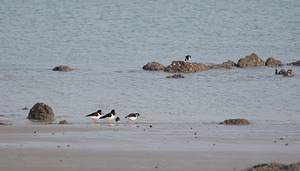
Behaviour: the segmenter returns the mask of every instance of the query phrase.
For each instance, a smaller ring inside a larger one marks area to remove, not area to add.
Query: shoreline
[[[97,169],[104,170],[169,170],[205,170],[209,171],[222,170],[238,170],[247,168],[260,163],[276,162],[287,164],[299,162],[300,154],[300,138],[292,137],[284,137],[281,141],[279,137],[275,139],[271,137],[230,137],[230,134],[220,137],[213,135],[201,134],[197,128],[190,130],[181,128],[175,129],[161,128],[156,125],[151,129],[145,125],[141,125],[138,127],[130,127],[126,126],[113,127],[94,125],[79,126],[75,125],[32,125],[30,126],[4,126],[0,127],[0,149],[1,153],[0,162],[0,170],[51,170],[56,169],[68,171],[71,170],[93,170]],[[196,130],[197,134],[193,135]]]

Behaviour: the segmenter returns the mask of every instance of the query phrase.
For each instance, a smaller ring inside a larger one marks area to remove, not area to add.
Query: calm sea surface
[[[147,62],[156,61],[168,66],[173,60],[184,60],[185,55],[190,54],[193,62],[200,62],[205,64],[220,63],[229,60],[236,61],[254,52],[264,60],[272,56],[286,64],[300,59],[300,0],[274,0],[254,1],[238,0],[229,1],[201,0],[197,1],[193,0],[154,0],[150,1],[142,0],[83,1],[79,0],[63,1],[22,1],[0,0],[0,119],[14,124],[32,124],[26,118],[29,110],[21,110],[26,106],[30,109],[36,102],[43,102],[49,105],[54,111],[57,121],[65,119],[75,124],[91,124],[91,121],[83,116],[101,108],[105,114],[114,108],[123,121],[126,114],[137,111],[143,116],[137,120],[144,123],[213,124],[231,118],[247,118],[255,125],[283,125],[291,132],[299,130],[300,122],[300,66],[284,66],[285,69],[293,69],[296,76],[291,78],[274,75],[275,67],[264,67],[217,69],[185,74],[186,79],[165,79],[169,73],[144,71],[142,68]],[[59,65],[67,65],[76,70],[70,72],[55,72],[51,69]]]

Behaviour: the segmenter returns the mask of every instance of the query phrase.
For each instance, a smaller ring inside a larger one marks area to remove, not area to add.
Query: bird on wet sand
[[[112,124],[111,121],[111,120],[115,118],[115,115],[118,114],[114,111],[116,110],[112,110],[111,112],[105,115],[100,117],[100,119],[105,119],[106,120],[111,124]]]
[[[126,118],[130,120],[132,125],[133,123],[134,125],[134,120],[138,119],[136,118],[138,117],[142,118],[140,114],[138,113],[132,113],[128,115],[124,118]]]
[[[119,125],[120,119],[118,116],[115,120],[117,123],[117,125]]]
[[[96,122],[96,120],[100,118],[102,114],[103,114],[101,110],[98,110],[98,111],[85,116],[86,117],[88,117],[92,119],[93,121],[94,119],[94,125]]]

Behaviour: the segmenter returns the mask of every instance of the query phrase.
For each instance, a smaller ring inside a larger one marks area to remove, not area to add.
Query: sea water
[[[279,0],[252,1],[190,0],[160,0],[146,1],[142,0],[84,1],[79,0],[63,1],[18,1],[2,0],[0,8],[0,119],[14,124],[33,124],[27,120],[28,110],[21,110],[26,106],[30,109],[36,102],[44,102],[52,108],[55,114],[56,121],[65,119],[74,124],[90,124],[90,120],[83,116],[101,109],[105,114],[114,108],[123,122],[127,113],[138,112],[144,118],[136,120],[144,123],[215,124],[229,118],[245,118],[257,125],[281,125],[292,126],[288,131],[294,131],[300,124],[300,67],[296,66],[217,69],[184,74],[186,79],[165,79],[170,74],[162,71],[146,71],[141,68],[148,62],[155,61],[167,66],[174,60],[183,60],[187,54],[192,56],[191,62],[199,62],[207,65],[212,63],[217,64],[230,60],[235,62],[251,53],[255,53],[264,60],[272,56],[286,64],[299,60],[300,48],[300,2],[296,0],[283,1]],[[288,78],[274,74],[275,68],[293,69],[294,77]],[[55,72],[51,69],[59,65],[67,65],[75,70],[69,72]]]

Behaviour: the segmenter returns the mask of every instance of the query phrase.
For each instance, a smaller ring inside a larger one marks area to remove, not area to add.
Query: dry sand
[[[147,124],[139,127],[133,127],[122,125],[118,127],[91,125],[86,126],[66,125],[29,125],[25,126],[0,126],[0,171],[20,170],[25,171],[39,170],[48,171],[55,169],[64,171],[75,170],[102,170],[115,171],[123,170],[127,171],[142,170],[168,170],[172,171],[181,170],[226,171],[243,169],[259,163],[265,163],[273,161],[287,164],[292,163],[299,162],[300,158],[300,138],[285,138],[283,139],[246,137],[232,138],[210,136],[198,134],[194,135],[194,130],[170,130],[158,128],[149,128]]]

